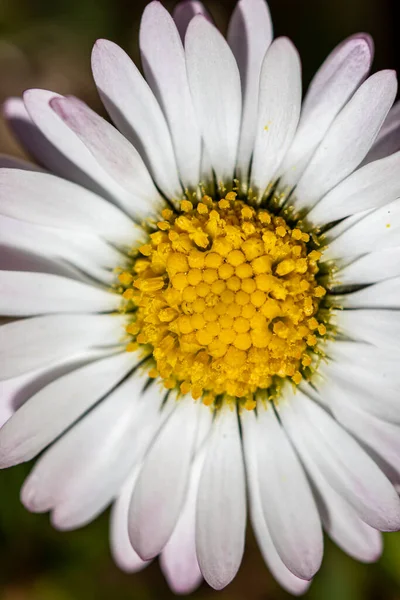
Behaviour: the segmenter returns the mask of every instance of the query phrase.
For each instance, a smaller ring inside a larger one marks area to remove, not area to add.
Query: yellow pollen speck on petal
[[[309,372],[313,354],[328,329],[317,313],[327,289],[318,284],[318,263],[321,253],[299,227],[291,228],[284,218],[266,210],[250,206],[233,191],[216,200],[205,194],[200,201],[191,196],[192,201],[182,199],[179,211],[165,208],[154,232],[154,221],[149,228],[148,242],[132,249],[132,266],[116,272],[116,289],[122,295],[121,310],[133,319],[124,328],[129,339],[125,349],[129,352],[142,350],[144,357],[151,353],[153,366],[148,373],[149,377],[162,379],[165,389],[177,391],[178,396],[190,394],[196,400],[201,398],[204,405],[218,405],[219,398],[239,399],[243,408],[253,410],[257,403],[257,394],[261,389],[267,392],[285,378],[298,385]]]

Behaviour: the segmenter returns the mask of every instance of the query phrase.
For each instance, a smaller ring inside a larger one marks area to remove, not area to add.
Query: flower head
[[[394,486],[400,474],[398,393],[399,267],[400,146],[398,104],[392,108],[397,89],[395,73],[385,70],[368,77],[374,47],[368,35],[353,35],[334,50],[317,73],[302,103],[300,62],[296,49],[286,37],[273,40],[270,16],[265,0],[238,0],[225,41],[200,1],[184,0],[171,17],[157,0],[146,6],[139,36],[145,79],[122,49],[107,40],[97,41],[92,54],[93,73],[101,97],[115,127],[77,99],[35,89],[6,102],[4,112],[13,130],[42,167],[7,159],[0,171],[0,221],[3,245],[31,261],[18,269],[12,261],[0,275],[0,312],[12,320],[0,328],[3,426],[0,432],[0,465],[4,467],[29,460],[44,450],[22,488],[22,502],[33,512],[51,511],[52,524],[63,530],[83,526],[112,502],[111,545],[116,562],[127,571],[139,570],[157,555],[172,589],[183,594],[196,588],[204,577],[216,590],[226,586],[236,574],[243,556],[247,509],[264,559],[280,584],[296,595],[306,591],[323,558],[322,528],[349,554],[367,563],[376,559],[382,549],[380,532],[400,529],[400,502]]]

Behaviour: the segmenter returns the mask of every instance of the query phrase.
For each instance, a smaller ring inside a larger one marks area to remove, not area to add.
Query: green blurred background
[[[19,489],[30,465],[24,466],[0,473],[0,600],[157,600],[173,598],[164,581],[156,563],[137,575],[127,575],[119,571],[111,561],[108,545],[108,513],[81,531],[60,534],[51,528],[46,515],[31,515],[19,504]],[[139,0],[0,0],[0,102],[10,95],[19,95],[29,87],[47,88],[63,94],[76,94],[102,113],[102,109],[90,76],[90,49],[96,38],[105,37],[118,42],[138,60],[137,36],[141,12],[148,2]],[[343,38],[358,31],[369,31],[376,41],[375,69],[400,67],[398,31],[400,12],[399,0],[269,0],[277,35],[285,34],[293,39],[302,54],[305,84],[329,51]],[[371,566],[361,565],[346,556],[327,540],[323,566],[306,596],[307,600],[400,600],[400,534],[385,535],[385,551],[379,563]],[[271,578],[261,559],[253,537],[249,534],[243,565],[235,581],[223,591],[218,593],[204,586],[192,596],[198,600],[283,600],[290,597]],[[206,0],[206,4],[219,26],[225,31],[234,0]],[[23,154],[4,124],[0,121],[0,153]],[[164,2],[171,9],[174,2]]]

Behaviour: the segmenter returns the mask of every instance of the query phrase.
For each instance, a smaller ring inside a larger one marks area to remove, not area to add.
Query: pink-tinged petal
[[[387,117],[373,145],[365,159],[363,164],[375,161],[390,155],[396,152],[400,151],[400,102],[397,102],[389,112]]]
[[[180,177],[185,188],[196,189],[200,180],[201,150],[202,143],[190,92],[187,75],[184,50],[176,25],[167,10],[158,1],[154,0],[146,8],[143,14],[140,30],[140,47],[143,67],[147,81],[155,94],[167,120],[171,134]]]
[[[191,21],[187,31],[185,43],[188,77],[194,106],[206,148],[219,183],[231,183],[234,173],[240,129],[241,111],[242,106],[240,76],[236,61],[227,43],[219,31],[202,16],[198,15]]]
[[[261,68],[265,54],[272,41],[273,33],[270,12],[266,0],[238,0],[229,24],[227,39],[238,64],[242,83],[243,106],[240,138],[237,161],[237,175],[241,183],[247,183],[251,158],[255,141]]]
[[[135,65],[124,51],[114,43],[106,40],[98,40],[93,48],[92,59],[92,66],[94,78],[102,100],[107,110],[118,129],[132,142],[149,168],[155,181],[162,191],[171,199],[178,198],[182,195],[182,188],[179,181],[173,147],[168,127],[159,105],[150,88]]]
[[[212,21],[211,17],[203,3],[198,0],[180,0],[175,7],[172,14],[182,41],[184,42],[187,29],[192,19],[197,15],[202,15],[206,18]]]
[[[198,414],[199,405],[195,404],[192,399],[186,398],[177,404],[175,409],[160,432],[146,457],[135,486],[129,511],[129,534],[133,548],[145,560],[155,557],[165,546],[173,531],[179,517],[186,493],[198,422]]]
[[[291,42],[286,38],[278,38],[271,45],[267,52],[261,68],[259,97],[258,102],[258,112],[253,160],[251,170],[250,186],[257,194],[260,200],[265,191],[272,182],[280,164],[293,139],[299,120],[301,104],[301,65],[297,51]]]
[[[333,122],[324,138],[324,142],[319,146],[298,183],[295,193],[295,205],[298,210],[313,207],[320,199],[354,171],[364,159],[375,139],[394,101],[397,90],[397,80],[394,72],[389,70],[378,72],[370,77],[363,83]]]
[[[207,443],[205,463],[201,474],[197,504],[196,529],[196,543],[198,560],[203,577],[215,589],[222,589],[234,578],[240,566],[244,549],[246,518],[245,475],[237,412],[229,407],[223,407],[216,416],[210,438]]]
[[[156,213],[163,201],[152,180],[138,152],[122,134],[104,119],[91,110],[86,104],[76,98],[70,97],[65,98],[59,97],[51,100],[50,105],[54,111],[77,136],[85,145],[95,158],[98,163],[126,192],[119,195],[119,202],[123,208],[138,219],[144,218]]]

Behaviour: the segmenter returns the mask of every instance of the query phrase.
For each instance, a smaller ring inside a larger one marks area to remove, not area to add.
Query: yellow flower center
[[[181,204],[181,211],[164,210],[156,232],[149,234],[149,241],[138,249],[131,269],[119,274],[120,290],[125,301],[125,309],[131,311],[132,321],[126,329],[131,338],[126,350],[145,346],[152,354],[155,364],[148,375],[163,378],[166,389],[179,388],[182,394],[190,393],[196,399],[201,397],[206,404],[211,404],[222,395],[237,398],[248,409],[255,407],[254,394],[260,390],[270,390],[284,378],[290,378],[297,385],[312,361],[311,357],[319,338],[326,334],[326,326],[317,319],[320,301],[326,290],[317,283],[319,252],[311,247],[310,235],[297,228],[291,228],[282,217],[273,215],[266,210],[252,208],[231,192],[217,202],[207,195],[195,206],[185,199]]]

